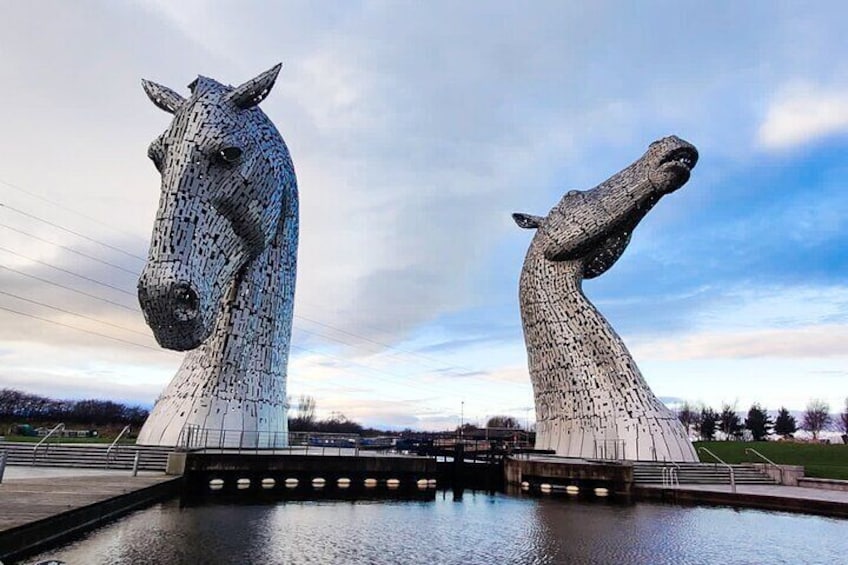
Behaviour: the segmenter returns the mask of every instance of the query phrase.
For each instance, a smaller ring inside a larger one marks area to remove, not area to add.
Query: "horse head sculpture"
[[[545,217],[519,213],[512,216],[520,227],[536,229],[521,272],[519,298],[537,419],[536,449],[553,449],[559,456],[646,460],[698,461],[696,454],[679,420],[652,392],[619,336],[583,293],[582,282],[605,273],[623,254],[637,225],[662,197],[679,189],[687,182],[699,156],[696,148],[678,137],[670,136],[652,143],[641,158],[589,191],[569,190]]]
[[[239,419],[212,415],[249,411],[263,427],[285,426],[285,373],[290,339],[298,233],[296,177],[288,150],[278,131],[258,106],[270,92],[281,68],[280,64],[235,88],[201,76],[190,84],[191,97],[185,98],[167,87],[145,80],[142,87],[156,106],[174,116],[169,128],[149,146],[148,155],[161,175],[161,197],[155,221],[148,260],[138,282],[139,303],[159,345],[178,351],[192,350],[172,383],[159,400],[142,432],[147,443],[174,445],[176,426],[223,427],[224,423]]]

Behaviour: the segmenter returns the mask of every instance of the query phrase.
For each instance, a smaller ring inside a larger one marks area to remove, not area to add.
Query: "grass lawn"
[[[728,463],[763,462],[753,454],[745,454],[745,448],[753,448],[777,464],[800,465],[805,466],[805,475],[811,477],[848,480],[848,445],[829,445],[771,441],[763,442],[712,441],[714,442],[694,442],[695,447],[705,447]],[[709,462],[714,461],[707,454],[699,452],[700,461]]]

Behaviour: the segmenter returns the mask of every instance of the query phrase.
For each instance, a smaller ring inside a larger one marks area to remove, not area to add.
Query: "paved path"
[[[9,529],[48,518],[82,507],[90,505],[174,479],[161,473],[140,475],[135,478],[125,471],[104,471],[93,474],[88,470],[73,470],[77,475],[68,476],[67,469],[49,476],[44,476],[43,470],[39,478],[10,477],[9,471],[16,467],[7,467],[3,482],[0,486],[0,534]],[[36,470],[26,467],[27,472]]]
[[[848,505],[848,492],[813,488],[773,485],[749,485],[744,484],[736,486],[736,493],[762,496],[766,496],[799,500],[822,501],[841,503]],[[679,485],[676,489],[703,492],[710,492],[731,493],[731,487],[727,485]],[[642,487],[650,485],[638,485]],[[659,484],[657,488],[663,488]]]
[[[3,477],[3,482],[44,478],[59,477],[113,476],[126,477],[131,477],[131,471],[124,469],[102,469],[82,468],[60,467],[44,467],[24,465],[7,465]],[[161,476],[164,474],[159,471],[139,471],[139,476]]]
[[[774,485],[737,485],[736,492],[732,492],[730,485],[682,485],[669,489],[657,484],[640,484],[635,487],[636,491],[646,498],[681,502],[713,504],[819,514],[834,517],[848,517],[848,492],[811,488]]]

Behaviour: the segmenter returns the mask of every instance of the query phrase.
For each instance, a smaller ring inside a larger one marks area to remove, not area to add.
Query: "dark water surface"
[[[265,505],[210,505],[181,508],[177,500],[153,506],[89,534],[85,539],[24,561],[29,564],[50,557],[72,564],[176,564],[391,563],[488,564],[631,563],[646,564],[669,563],[848,563],[848,521],[795,514],[721,508],[687,507],[641,503],[627,506],[556,499],[465,492],[461,502],[454,502],[452,492],[438,493],[435,501],[289,502]]]

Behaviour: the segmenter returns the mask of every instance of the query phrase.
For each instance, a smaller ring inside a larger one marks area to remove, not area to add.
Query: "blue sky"
[[[0,247],[0,299],[0,306],[153,348],[127,344],[0,310],[0,385],[61,397],[98,396],[150,404],[174,373],[181,355],[156,350],[132,295],[142,261],[32,218],[36,217],[144,257],[158,198],[159,178],[146,157],[147,144],[167,127],[168,117],[152,105],[139,87],[142,76],[182,92],[198,73],[235,85],[282,61],[284,70],[263,108],[276,123],[293,153],[301,194],[301,241],[290,393],[315,395],[322,416],[335,411],[376,426],[443,428],[505,412],[532,421],[532,401],[517,301],[517,281],[530,233],[514,226],[510,212],[546,213],[569,188],[590,188],[639,157],[652,140],[674,133],[696,144],[702,156],[687,186],[662,201],[640,225],[627,252],[609,273],[584,285],[586,292],[620,333],[658,396],[701,403],[803,407],[810,398],[824,398],[835,411],[845,402],[848,331],[848,195],[848,45],[843,28],[848,9],[838,2],[591,3],[429,2],[253,2],[83,2],[5,3],[0,30],[0,124]],[[122,308],[28,278],[21,272],[110,299]],[[124,267],[128,273],[32,238],[21,231]],[[119,290],[57,271],[44,263],[74,271]],[[54,307],[110,322],[113,327],[58,311]]]

